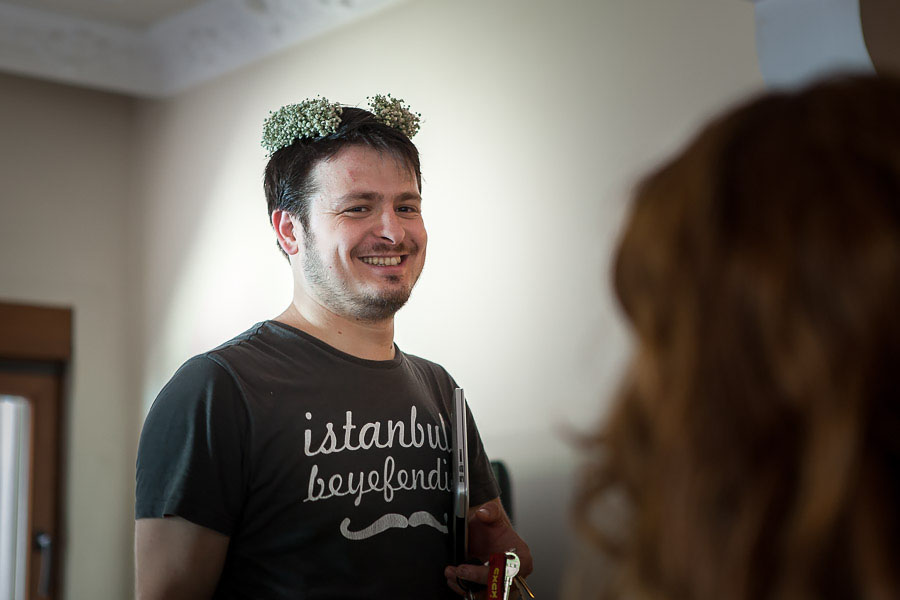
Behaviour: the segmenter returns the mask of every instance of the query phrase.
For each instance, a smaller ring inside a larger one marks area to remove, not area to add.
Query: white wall
[[[63,571],[65,599],[125,598],[131,595],[135,421],[141,416],[128,361],[132,346],[128,337],[129,305],[126,299],[127,272],[134,267],[138,250],[128,237],[137,227],[127,219],[131,164],[132,101],[122,97],[0,75],[0,299],[74,308],[74,346],[69,395],[66,399],[64,433],[68,451],[64,458],[66,489],[63,507],[67,553]]]
[[[629,188],[639,173],[672,149],[711,113],[762,84],[754,56],[752,3],[735,0],[559,0],[415,0],[169,101],[135,103],[121,97],[2,75],[0,85],[0,299],[68,306],[75,308],[75,360],[69,401],[66,512],[68,541],[65,598],[124,598],[130,596],[134,449],[145,410],[160,387],[183,360],[280,311],[290,299],[290,274],[275,247],[266,219],[261,183],[264,156],[259,144],[260,123],[270,109],[316,94],[349,103],[364,103],[365,96],[388,91],[405,98],[426,120],[416,141],[422,153],[426,218],[431,240],[427,268],[409,306],[398,315],[398,343],[403,349],[442,362],[466,388],[490,453],[508,461],[513,473],[519,527],[535,552],[538,569],[532,580],[541,598],[554,598],[568,545],[568,504],[576,458],[562,429],[591,427],[615,384],[628,342],[608,292],[606,268]]]
[[[318,94],[346,103],[364,103],[366,95],[388,91],[407,100],[426,119],[416,142],[422,153],[426,223],[430,232],[429,263],[409,306],[398,315],[397,342],[403,349],[443,363],[465,387],[490,454],[508,461],[513,475],[519,528],[533,548],[537,564],[533,588],[543,598],[555,598],[569,541],[568,502],[577,458],[563,430],[570,425],[583,430],[593,425],[616,383],[628,343],[609,294],[606,269],[629,188],[639,173],[670,151],[714,111],[762,85],[755,58],[752,2],[711,0],[546,0],[416,0],[349,28],[304,45],[173,100],[141,104],[138,117],[138,197],[133,258],[138,269],[143,410],[182,361],[279,312],[290,301],[290,274],[268,227],[261,185],[264,154],[258,143],[262,120],[272,108]]]

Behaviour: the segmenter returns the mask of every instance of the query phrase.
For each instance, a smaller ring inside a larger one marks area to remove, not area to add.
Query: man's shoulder
[[[455,381],[446,369],[438,363],[413,354],[403,352],[403,354],[411,366],[415,371],[438,381],[447,381],[452,382],[455,386]]]
[[[193,356],[183,363],[172,377],[167,387],[174,385],[182,386],[185,382],[194,381],[200,385],[208,381],[224,382],[235,379],[237,373],[248,363],[265,362],[265,354],[278,345],[277,336],[271,331],[271,327],[266,321],[255,324],[245,331],[209,350]]]
[[[271,328],[268,321],[263,321],[255,324],[243,332],[237,335],[213,348],[199,355],[203,357],[227,356],[232,353],[248,346],[253,346],[255,342],[262,338],[271,337]]]
[[[229,371],[239,370],[246,366],[252,369],[269,366],[275,366],[285,359],[297,359],[302,357],[304,349],[308,345],[303,338],[294,331],[289,330],[276,321],[260,321],[248,329],[210,350],[199,355],[220,364],[224,368]]]
[[[233,375],[224,364],[205,353],[190,358],[175,372],[158,393],[148,412],[146,423],[169,422],[173,419],[178,420],[190,420],[191,415],[207,415],[224,410],[229,413],[242,410],[243,394]]]
[[[438,369],[446,372],[446,370],[438,363],[414,354],[407,352],[401,350],[402,353],[408,360],[416,365],[424,367]]]

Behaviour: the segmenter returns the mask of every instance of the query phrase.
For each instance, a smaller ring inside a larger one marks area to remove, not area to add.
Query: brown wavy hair
[[[614,288],[636,338],[634,357],[612,412],[590,444],[598,457],[586,471],[576,507],[579,522],[618,562],[616,589],[624,597],[697,600],[900,599],[900,100],[900,82],[894,79],[857,77],[822,82],[804,90],[769,94],[743,105],[708,125],[680,154],[640,183],[614,265]],[[595,506],[612,493],[626,498],[627,526],[616,536],[597,525]]]

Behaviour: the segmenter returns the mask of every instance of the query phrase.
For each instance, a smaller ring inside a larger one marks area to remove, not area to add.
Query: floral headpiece
[[[421,114],[412,112],[409,106],[403,104],[403,100],[394,98],[388,92],[387,96],[378,94],[373,97],[367,97],[368,103],[375,117],[379,122],[399,130],[408,138],[414,137],[419,130]]]
[[[288,146],[298,139],[322,137],[336,132],[341,122],[342,107],[337,103],[332,103],[321,96],[314,99],[308,99],[296,104],[287,105],[269,114],[263,125],[263,135],[261,144],[271,156],[280,149]],[[410,139],[419,131],[421,114],[410,111],[409,105],[403,105],[403,100],[394,98],[390,94],[384,95],[379,94],[366,99],[377,121],[398,130]]]

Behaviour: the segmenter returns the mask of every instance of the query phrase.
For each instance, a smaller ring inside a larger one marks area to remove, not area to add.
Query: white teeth
[[[399,265],[401,261],[401,257],[365,257],[360,260],[368,264],[380,266],[395,266]]]

